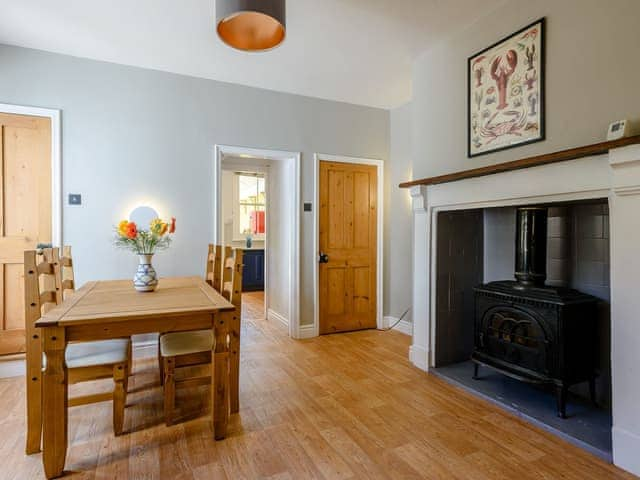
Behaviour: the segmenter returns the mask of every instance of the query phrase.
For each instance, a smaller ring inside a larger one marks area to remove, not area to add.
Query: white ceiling
[[[268,52],[250,54],[236,51],[222,44],[215,32],[214,0],[0,0],[0,42],[106,61],[166,71],[292,93],[390,109],[404,103],[411,98],[411,64],[415,56],[454,31],[474,21],[503,0],[287,0],[287,38],[279,48]]]

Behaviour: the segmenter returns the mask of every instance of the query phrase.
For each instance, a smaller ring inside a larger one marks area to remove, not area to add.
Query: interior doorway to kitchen
[[[243,310],[249,313],[246,318],[267,320],[282,326],[290,336],[298,339],[299,323],[298,287],[299,203],[299,153],[222,146],[218,145],[216,149],[214,175],[214,243],[244,249],[243,294]]]

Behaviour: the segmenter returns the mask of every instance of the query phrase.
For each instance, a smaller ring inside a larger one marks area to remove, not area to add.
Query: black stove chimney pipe
[[[547,234],[547,225],[548,209],[544,207],[525,207],[517,209],[516,230],[516,239],[515,278],[522,287],[544,286],[546,278]]]

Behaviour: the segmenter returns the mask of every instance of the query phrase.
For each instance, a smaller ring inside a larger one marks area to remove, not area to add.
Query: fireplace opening
[[[435,302],[436,310],[434,373],[507,408],[517,414],[611,461],[611,386],[609,248],[609,216],[607,199],[528,206],[533,212],[522,212],[522,206],[438,212],[437,224]],[[478,364],[477,379],[472,378]]]

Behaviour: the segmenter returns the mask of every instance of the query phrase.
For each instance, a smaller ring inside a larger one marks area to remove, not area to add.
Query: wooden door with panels
[[[320,161],[319,184],[319,330],[320,334],[376,328],[377,310],[377,167],[373,165],[356,164],[327,161]]]
[[[52,236],[51,119],[42,117],[0,113],[0,355],[25,352],[24,288],[24,250],[36,249],[37,243],[51,243]]]

